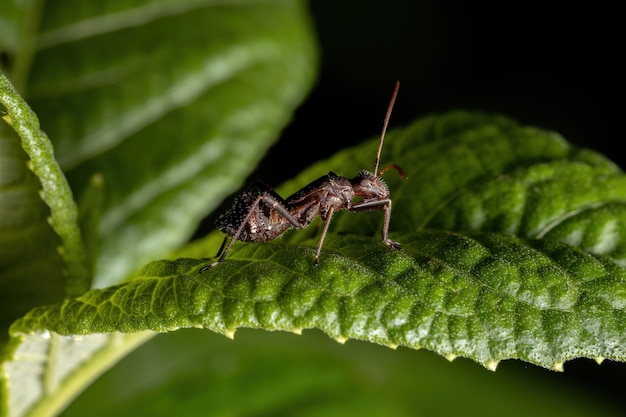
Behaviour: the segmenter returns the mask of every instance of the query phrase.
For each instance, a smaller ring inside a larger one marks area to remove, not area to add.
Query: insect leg
[[[208,265],[201,268],[199,272],[202,273],[222,262],[225,258],[234,243],[238,238],[241,234],[249,220],[254,213],[257,209],[260,201],[263,199],[264,195],[262,194],[257,196],[253,203],[251,204],[250,208],[241,222],[239,226],[235,232],[230,238],[228,244],[224,247],[225,240],[220,250],[221,254],[218,259],[218,260]]]
[[[215,258],[220,257],[224,250],[229,239],[229,237],[227,236],[225,236],[219,249],[216,254],[213,258]]]
[[[279,201],[275,199],[269,195],[264,195],[263,202],[271,206],[272,210],[273,209],[281,215],[293,226],[298,229],[304,228],[309,224],[301,222],[291,214],[289,210]]]
[[[200,269],[200,274],[222,262],[225,258],[234,243],[238,239],[248,223],[250,219],[258,209],[261,202],[265,203],[282,216],[293,226],[297,228],[303,228],[307,225],[298,221],[280,201],[268,194],[264,193],[256,197],[245,216],[236,230],[232,235],[227,245],[224,248],[225,240],[220,250],[221,254],[218,259],[218,260]]]
[[[329,227],[332,216],[334,212],[334,207],[330,206],[326,216],[324,227],[321,234],[316,251],[314,261],[314,266],[318,266],[319,257],[322,249],[323,243]]]
[[[389,247],[396,249],[400,249],[401,247],[400,243],[393,241],[388,238],[388,232],[390,223],[392,203],[390,199],[382,199],[378,200],[371,200],[359,202],[354,205],[350,208],[350,211],[355,212],[364,212],[378,210],[385,210],[384,221],[382,232],[382,237],[383,243]]]
[[[226,245],[226,242],[230,239],[227,235],[222,242],[222,243],[215,257],[217,257],[221,255]],[[219,263],[219,260],[208,265],[203,266],[199,271],[199,273],[202,273],[206,271]],[[207,260],[211,258],[206,258]]]

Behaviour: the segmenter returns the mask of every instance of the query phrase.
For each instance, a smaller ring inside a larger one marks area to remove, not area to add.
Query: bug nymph
[[[314,258],[314,265],[318,264],[323,244],[332,216],[336,211],[347,210],[354,212],[381,210],[385,211],[382,233],[382,240],[388,247],[400,249],[400,243],[389,240],[388,235],[392,204],[389,194],[389,188],[381,178],[382,174],[391,168],[396,169],[403,178],[404,174],[399,166],[392,164],[379,171],[379,163],[386,130],[399,87],[397,82],[385,117],[376,158],[374,173],[364,170],[351,179],[337,175],[331,171],[325,176],[319,178],[285,199],[266,186],[258,184],[250,190],[243,193],[236,198],[232,208],[219,217],[217,227],[231,238],[216,262],[202,268],[200,272],[206,271],[224,260],[235,241],[262,242],[275,239],[291,228],[301,229],[306,227],[319,215],[324,223]]]

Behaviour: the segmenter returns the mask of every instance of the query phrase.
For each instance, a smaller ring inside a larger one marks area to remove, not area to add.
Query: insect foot
[[[320,216],[324,224],[314,258],[314,266],[319,265],[319,258],[332,217],[336,211],[345,210],[353,212],[384,211],[384,220],[382,232],[382,240],[389,248],[400,249],[400,243],[389,240],[388,235],[392,204],[388,187],[381,177],[383,173],[392,168],[398,171],[402,179],[405,175],[399,166],[392,164],[379,171],[380,158],[389,119],[400,87],[397,81],[390,101],[384,121],[373,172],[363,170],[352,179],[336,175],[333,171],[319,178],[285,199],[266,186],[258,184],[250,190],[243,193],[236,198],[232,208],[223,214],[217,221],[218,228],[230,238],[216,261],[200,269],[203,272],[222,262],[230,250],[234,242],[238,240],[248,242],[263,242],[275,239],[291,228],[300,229],[307,227],[316,217]]]
[[[384,242],[387,246],[394,249],[401,250],[402,248],[400,243],[395,241],[394,241],[389,240]]]

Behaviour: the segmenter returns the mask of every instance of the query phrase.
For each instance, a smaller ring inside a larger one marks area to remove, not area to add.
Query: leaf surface
[[[427,348],[447,357],[466,356],[493,370],[502,359],[517,358],[545,367],[561,370],[564,362],[577,357],[624,360],[625,276],[616,247],[623,237],[624,223],[619,215],[624,196],[624,175],[609,161],[591,151],[574,148],[556,134],[517,125],[506,119],[466,113],[454,113],[426,118],[390,135],[385,159],[401,164],[409,176],[405,181],[388,174],[394,202],[391,237],[403,244],[402,252],[389,249],[379,241],[382,213],[344,213],[333,221],[318,268],[312,265],[316,227],[290,233],[284,240],[265,244],[236,244],[226,261],[206,272],[198,272],[207,261],[187,259],[149,263],[130,283],[88,293],[55,306],[35,309],[12,328],[18,334],[44,328],[62,334],[84,334],[119,331],[128,332],[150,329],[161,332],[182,327],[204,327],[231,337],[239,326],[296,332],[317,327],[339,341],[355,338],[395,347]],[[375,151],[375,141],[369,141],[305,172],[302,177],[313,179],[330,165],[349,170]],[[300,177],[280,192],[296,189],[304,182]]]
[[[529,415],[550,417],[556,415],[595,416],[620,416],[623,412],[618,404],[612,404],[592,389],[584,389],[563,383],[564,375],[530,367],[523,363],[509,362],[502,364],[497,373],[486,372],[469,361],[459,360],[451,364],[429,352],[404,349],[391,350],[369,343],[352,341],[343,346],[333,342],[320,332],[310,331],[299,335],[243,329],[233,341],[208,332],[182,330],[158,336],[132,353],[98,380],[65,411],[63,417],[96,416],[196,416],[200,412],[221,415],[241,415],[261,413],[276,416],[332,416],[355,415],[370,417],[391,415],[398,416],[435,415],[445,417],[464,415],[499,416],[504,408],[509,416],[523,417]]]
[[[360,339],[396,347],[427,348],[447,357],[466,356],[494,370],[501,359],[518,358],[541,366],[560,369],[566,360],[579,357],[624,359],[626,342],[623,330],[626,275],[621,267],[563,243],[548,240],[524,239],[492,233],[457,234],[445,231],[429,230],[396,235],[404,244],[403,252],[393,251],[370,239],[351,236],[331,238],[321,266],[312,268],[313,248],[278,244],[250,245],[233,254],[232,259],[214,268],[208,273],[199,273],[202,261],[184,260],[148,264],[140,277],[128,284],[90,292],[52,308],[35,309],[16,324],[13,330],[48,329],[61,334],[84,334],[114,332],[130,332],[149,329],[161,332],[183,327],[202,327],[231,336],[238,327],[246,327],[299,332],[303,329],[319,328],[337,340]]]
[[[316,71],[316,47],[304,2],[296,1],[249,1],[171,0],[89,2],[62,1],[56,2],[23,2],[0,9],[0,39],[4,69],[38,116],[37,132],[45,131],[52,140],[56,162],[41,166],[63,168],[79,207],[67,203],[61,214],[73,214],[72,232],[80,224],[87,254],[86,270],[95,267],[94,288],[124,281],[148,260],[165,256],[190,238],[201,219],[240,186],[285,125],[311,85]],[[0,415],[49,415],[59,411],[84,385],[148,336],[114,335],[67,339],[54,332],[42,331],[35,334],[16,334],[3,349]],[[10,262],[22,260],[19,265],[2,265],[2,288],[11,288],[2,304],[2,324],[6,326],[33,306],[58,302],[63,296],[65,266],[58,255],[60,243],[48,224],[48,208],[42,204],[37,181],[24,167],[25,155],[6,148],[2,130],[2,157],[9,155],[10,163],[0,166],[3,177],[2,186],[29,183],[23,201],[2,199],[2,228],[21,229],[28,221],[34,233],[21,233],[22,247],[3,233],[0,243]],[[19,222],[4,215],[19,210]],[[17,112],[9,122],[23,122]],[[76,258],[75,250],[60,253]],[[39,148],[52,156],[51,146]],[[24,259],[13,256],[19,251]]]
[[[224,3],[205,0],[165,1],[147,1],[131,5],[123,0],[77,8],[69,0],[46,4],[38,48],[33,60],[27,98],[41,119],[41,124],[53,141],[57,158],[79,200],[93,175],[101,175],[105,189],[100,221],[101,246],[96,265],[95,286],[100,287],[116,283],[151,259],[163,256],[189,239],[200,220],[218,205],[224,197],[240,186],[288,121],[295,106],[302,100],[312,81],[315,69],[315,49],[308,20],[301,2],[276,1]]]

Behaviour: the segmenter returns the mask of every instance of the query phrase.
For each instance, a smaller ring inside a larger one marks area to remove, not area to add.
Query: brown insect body
[[[220,230],[232,238],[217,261],[210,265],[202,268],[201,272],[223,261],[235,241],[262,242],[275,239],[291,228],[301,229],[306,227],[319,215],[324,224],[313,263],[317,264],[322,247],[332,216],[336,211],[347,210],[354,212],[385,210],[382,239],[387,246],[399,249],[401,244],[387,239],[392,205],[387,184],[379,177],[390,168],[395,168],[403,178],[402,168],[392,164],[378,172],[378,166],[385,132],[398,89],[400,83],[397,83],[388,109],[380,140],[374,173],[364,170],[351,179],[337,175],[331,171],[325,176],[319,178],[285,199],[263,184],[258,184],[237,197],[231,209],[218,218],[217,225]]]
[[[354,191],[351,186],[349,179],[337,175],[331,171],[325,176],[319,178],[308,185],[288,198],[286,203],[289,207],[293,207],[292,214],[302,222],[308,224],[316,217],[320,215],[322,220],[326,221],[331,210],[335,211],[344,208],[348,208],[355,195]]]
[[[250,190],[244,192],[236,198],[232,208],[219,217],[216,224],[220,230],[229,236],[234,236],[238,234],[237,239],[246,242],[262,242],[274,239],[292,226],[285,218],[264,201],[268,201],[273,200],[285,206],[285,201],[276,193],[263,184],[259,183],[254,185]],[[249,212],[250,214],[246,222],[242,224],[242,220]]]

